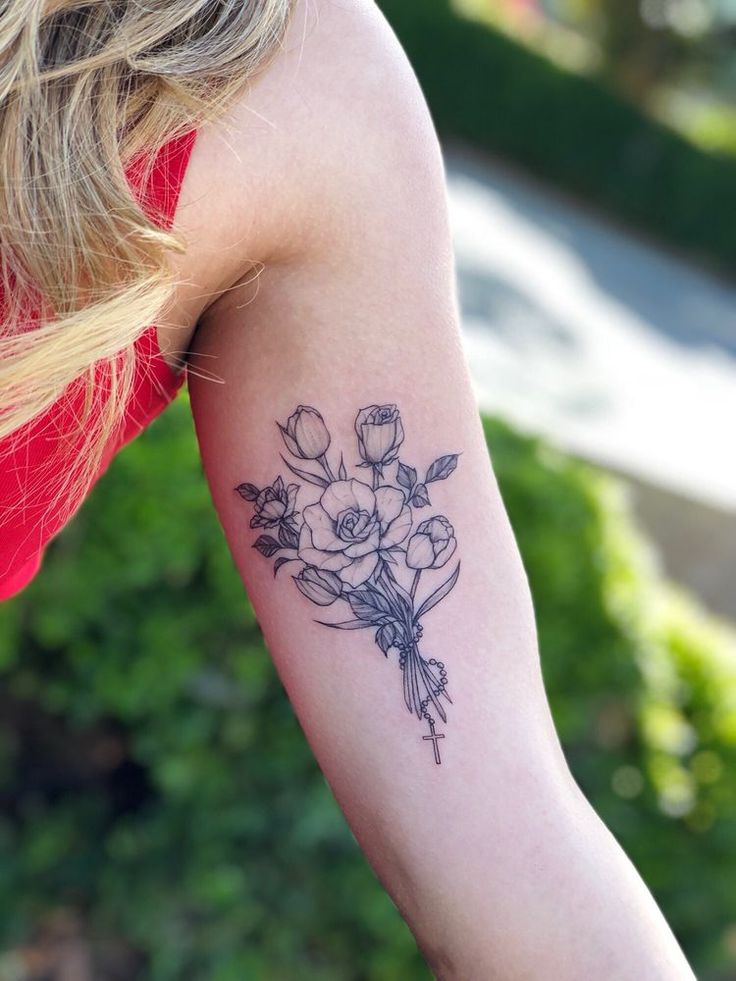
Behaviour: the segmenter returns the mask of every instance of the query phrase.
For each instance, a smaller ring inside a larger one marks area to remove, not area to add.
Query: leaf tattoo
[[[335,622],[320,619],[315,622],[336,630],[374,630],[374,643],[387,659],[394,649],[402,678],[403,700],[408,711],[427,723],[430,732],[421,738],[432,743],[435,764],[441,764],[439,742],[446,734],[436,732],[437,717],[447,723],[444,702],[451,704],[444,661],[421,653],[422,619],[452,591],[459,577],[460,563],[422,598],[417,599],[421,579],[448,565],[458,546],[453,527],[441,513],[415,522],[414,510],[431,507],[428,485],[447,479],[457,467],[459,454],[441,455],[426,468],[423,481],[417,469],[398,458],[405,434],[397,405],[389,404],[361,408],[354,421],[358,459],[351,464],[363,477],[351,477],[342,452],[334,470],[327,455],[332,439],[322,416],[314,407],[298,405],[285,424],[276,423],[288,453],[298,464],[281,455],[288,471],[304,483],[286,483],[281,475],[264,489],[246,481],[233,488],[242,500],[253,507],[250,528],[263,530],[252,546],[267,559],[274,559],[273,572],[292,562],[294,586],[315,606],[339,606],[348,617]],[[297,495],[311,485],[318,498],[297,511]]]

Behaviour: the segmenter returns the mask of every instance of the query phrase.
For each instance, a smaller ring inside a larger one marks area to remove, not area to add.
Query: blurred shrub
[[[79,910],[101,966],[122,938],[137,955],[140,968],[118,976],[150,979],[404,981],[428,977],[407,930],[365,863],[310,755],[265,651],[212,509],[198,460],[184,395],[117,460],[77,519],[52,546],[39,580],[0,612],[0,814],[0,951],[25,942],[51,909]],[[662,587],[628,516],[618,484],[493,421],[485,423],[494,464],[529,573],[536,605],[546,683],[568,758],[579,782],[649,882],[702,977],[734,976],[733,925],[736,920],[736,795],[732,781],[736,739],[736,658],[726,633]]]
[[[463,18],[453,11],[449,0],[379,0],[380,6],[396,32],[416,72],[441,135],[458,138],[522,164],[532,172],[580,195],[731,275],[736,267],[736,222],[713,218],[722,214],[723,202],[736,198],[736,160],[732,154],[711,152],[697,147],[597,81],[562,68],[491,27]]]

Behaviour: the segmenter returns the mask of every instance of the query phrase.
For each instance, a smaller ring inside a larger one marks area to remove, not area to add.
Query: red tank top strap
[[[197,130],[193,129],[167,142],[156,156],[146,178],[144,157],[140,157],[127,168],[126,175],[130,185],[145,212],[161,227],[170,230],[173,224],[183,180],[197,136]],[[153,323],[145,329],[136,341],[136,350],[139,373],[149,374],[155,390],[166,400],[172,399],[187,377],[185,367],[178,373],[173,370],[163,356],[158,342],[157,325]]]
[[[169,141],[161,147],[154,159],[146,176],[148,157],[142,153],[130,163],[126,169],[126,176],[129,184],[144,211],[162,228],[170,229],[173,223],[182,183],[197,136],[197,129],[192,129]]]
[[[64,522],[44,508],[44,495],[33,478],[33,467],[41,463],[50,450],[49,432],[61,432],[63,421],[74,409],[66,404],[53,408],[31,423],[30,440],[21,440],[16,450],[13,434],[6,440],[0,440],[0,601],[11,597],[25,587],[38,571],[46,545],[61,529]],[[136,367],[133,391],[119,439],[108,449],[97,477],[101,476],[115,453],[138,434],[172,399],[186,378],[186,370],[176,373],[165,360],[158,344],[157,329],[154,324],[147,327],[135,341]],[[144,210],[159,227],[170,229],[173,224],[182,183],[197,135],[197,130],[191,130],[164,144],[149,166],[142,156],[126,168],[126,178]]]
[[[165,143],[155,158],[146,178],[144,159],[135,160],[126,171],[128,181],[145,212],[161,227],[170,230],[173,224],[184,176],[196,141],[197,131],[191,130]],[[129,441],[175,396],[186,380],[186,366],[176,373],[164,358],[158,341],[157,324],[150,324],[135,341],[136,357],[136,379],[121,445]]]

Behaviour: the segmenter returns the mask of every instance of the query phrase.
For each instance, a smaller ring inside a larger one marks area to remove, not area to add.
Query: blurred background
[[[464,332],[493,462],[530,578],[537,613],[543,670],[555,719],[574,776],[643,875],[703,981],[736,980],[736,471],[733,423],[736,407],[736,0],[380,0],[420,79],[444,147]],[[429,978],[410,935],[364,861],[311,756],[266,653],[207,496],[185,394],[116,460],[78,517],[51,546],[42,575],[25,593],[0,609],[0,981],[184,981],[408,981]]]

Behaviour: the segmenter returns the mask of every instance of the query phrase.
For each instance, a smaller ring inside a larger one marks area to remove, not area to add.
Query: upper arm
[[[472,540],[480,532],[493,536],[494,564],[504,569],[505,605],[492,613],[494,631],[507,614],[517,631],[524,624],[523,671],[536,670],[535,638],[526,581],[488,457],[462,348],[442,156],[429,112],[407,58],[376,5],[368,0],[311,0],[298,4],[282,56],[231,119],[231,141],[246,172],[250,254],[263,262],[258,276],[246,275],[242,286],[224,295],[204,316],[192,347],[190,389],[202,454],[216,504],[252,596],[274,590],[243,533],[243,521],[250,516],[232,489],[245,480],[274,478],[284,450],[276,423],[284,423],[297,404],[317,406],[333,428],[333,451],[341,444],[346,464],[358,462],[353,418],[362,406],[400,402],[406,441],[400,460],[420,469],[442,454],[461,452],[463,461],[452,481],[463,509],[453,518]],[[416,519],[434,513],[451,484],[435,484],[436,494]],[[197,376],[199,366],[225,383],[218,384]],[[241,207],[235,186],[233,214]],[[484,591],[487,583],[466,584]]]
[[[395,35],[373,0],[297,0],[280,55],[218,125],[209,165],[216,181],[218,231],[224,250],[238,257],[243,271],[260,261],[273,265],[298,259],[355,261],[363,248],[374,254],[383,247],[392,266],[424,243],[432,252],[435,273],[444,277],[436,286],[446,305],[451,292],[452,261],[446,224],[443,162],[433,124],[416,77]]]
[[[421,936],[437,914],[462,934],[469,909],[488,900],[483,882],[457,883],[468,860],[496,862],[505,844],[490,840],[478,815],[494,813],[495,782],[513,775],[505,791],[523,799],[531,786],[560,783],[565,770],[544,700],[526,579],[489,462],[461,346],[442,159],[428,111],[406,58],[376,7],[362,0],[308,3],[306,29],[296,14],[282,59],[254,91],[233,139],[243,140],[241,159],[254,167],[246,182],[268,216],[247,219],[257,225],[261,276],[214,304],[194,338],[190,387],[199,444],[217,511],[284,684],[317,757],[368,856]],[[280,431],[299,404],[318,409],[331,436],[326,460],[301,459]],[[409,543],[426,518],[446,519],[457,547],[423,572],[413,595],[416,562],[407,561]],[[417,685],[446,673],[448,698],[429,695],[444,765],[435,767],[428,718],[416,712],[416,684],[406,671],[406,646],[415,643],[418,656],[432,668]],[[387,451],[385,465],[375,479],[359,437],[361,409],[394,404],[402,422],[374,436]],[[350,486],[318,512],[324,488],[297,474],[298,470],[340,482],[341,467]],[[311,565],[327,570],[324,589],[301,589],[292,578]],[[460,560],[457,584],[424,616],[420,604],[450,578]],[[456,470],[431,481],[430,467],[440,457],[456,458]],[[273,489],[274,508],[252,498],[281,480],[292,494]],[[427,490],[415,496],[397,469],[401,462]],[[374,620],[350,593],[357,588],[378,608]],[[340,630],[322,625],[365,618],[366,629]],[[523,771],[516,766],[521,745],[532,747]],[[345,521],[360,522],[352,549]],[[336,586],[344,591],[333,604],[322,606]],[[398,585],[376,577],[384,564]],[[223,383],[197,377],[200,366]],[[262,534],[276,544],[253,548]],[[273,575],[277,558],[292,559]],[[412,616],[425,631],[414,637]],[[373,480],[390,488],[373,493]],[[395,624],[381,639],[379,628]]]

